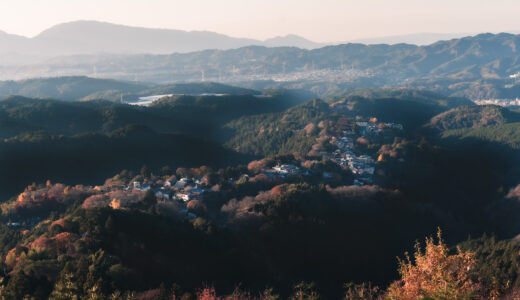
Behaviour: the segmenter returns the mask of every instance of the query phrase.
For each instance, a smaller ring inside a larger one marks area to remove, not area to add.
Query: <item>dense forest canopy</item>
[[[168,95],[144,106],[119,103],[115,93],[102,87],[59,100],[10,96],[0,101],[0,252],[2,268],[0,294],[7,299],[21,299],[28,294],[36,299],[102,298],[169,299],[173,294],[184,299],[215,299],[219,294],[237,298],[346,299],[479,299],[519,294],[518,242],[520,204],[519,113],[502,107],[476,105],[466,98],[450,97],[420,90],[394,89],[341,90],[322,101],[305,88],[290,90],[277,85],[257,90],[207,83],[141,87],[124,95]],[[74,101],[94,94],[90,101]]]

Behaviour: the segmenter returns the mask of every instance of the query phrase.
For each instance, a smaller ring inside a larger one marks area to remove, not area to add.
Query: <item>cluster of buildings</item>
[[[281,177],[292,176],[302,175],[303,173],[300,167],[290,164],[279,164],[275,166],[268,172],[269,172],[277,175]]]
[[[382,133],[384,133],[385,129],[403,130],[403,126],[402,124],[394,123],[385,123],[365,122],[356,122],[356,125],[358,128],[361,136],[372,135],[378,135]]]
[[[384,134],[385,129],[399,130],[403,130],[402,124],[392,123],[360,122],[356,122],[356,126],[358,130],[358,134],[351,130],[343,131],[341,136],[333,137],[331,138],[331,142],[337,146],[337,149],[332,153],[331,160],[344,167],[347,167],[351,170],[355,177],[354,184],[358,185],[373,184],[373,175],[375,171],[376,160],[367,154],[356,155],[355,142],[354,138],[361,137],[366,137],[376,135]]]
[[[154,182],[142,183],[138,181],[135,181],[125,189],[128,190],[138,190],[143,191],[152,190],[158,199],[167,200],[181,200],[185,202],[193,200],[201,200],[204,194],[209,188],[203,183],[201,178],[189,178],[185,177],[178,180],[175,179],[171,179],[163,181],[162,180]]]
[[[352,132],[344,131],[341,137],[332,137],[332,143],[336,144],[337,148],[332,155],[331,160],[344,167],[347,167],[351,170],[355,177],[354,184],[357,185],[371,184],[373,182],[372,178],[375,170],[375,165],[376,163],[374,159],[368,155],[364,154],[357,156],[355,152],[354,136]]]
[[[474,100],[474,102],[478,105],[496,105],[506,107],[516,106],[520,106],[520,98],[515,98],[517,99],[490,99]]]

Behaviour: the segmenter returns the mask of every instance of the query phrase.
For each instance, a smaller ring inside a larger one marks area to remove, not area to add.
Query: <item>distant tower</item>
[[[123,94],[121,94],[120,97],[120,103],[124,103],[123,100]]]
[[[204,69],[201,69],[201,81],[204,82],[205,80],[205,73]]]

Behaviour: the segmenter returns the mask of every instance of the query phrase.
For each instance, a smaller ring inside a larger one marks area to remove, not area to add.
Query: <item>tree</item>
[[[165,165],[167,166],[162,167],[161,171],[161,175],[165,176],[168,175],[172,175],[173,173],[173,171],[169,165]]]
[[[140,171],[140,174],[144,177],[142,178],[146,178],[149,177],[151,172],[148,166],[146,165],[147,164],[143,165]]]
[[[310,283],[302,282],[295,285],[293,294],[288,298],[291,300],[317,300],[321,299],[321,297],[318,292],[315,291],[315,283]]]
[[[157,199],[155,193],[151,190],[147,190],[143,199],[144,204],[150,208],[153,208],[157,203]]]
[[[77,282],[74,277],[72,273],[66,273],[61,277],[59,281],[56,282],[54,289],[48,299],[59,300],[70,300],[68,299],[74,300],[79,299],[79,295],[81,294],[81,290],[77,284]]]
[[[457,254],[450,255],[448,248],[442,239],[441,232],[439,229],[437,244],[432,237],[427,238],[424,253],[417,242],[416,246],[416,250],[414,254],[414,262],[407,256],[405,261],[400,261],[400,266],[399,271],[401,279],[390,286],[388,294],[388,299],[446,299],[473,299],[477,297],[480,290],[479,284],[472,280],[475,262],[474,254],[470,252],[464,252],[459,249]]]

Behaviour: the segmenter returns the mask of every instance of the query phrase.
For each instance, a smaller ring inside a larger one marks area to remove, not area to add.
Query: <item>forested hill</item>
[[[118,81],[109,79],[98,79],[80,76],[68,77],[44,78],[30,79],[22,81],[0,81],[0,98],[12,95],[19,95],[27,97],[42,98],[50,98],[68,100],[78,100],[91,94],[101,91],[118,91],[127,93],[132,92],[138,92],[146,89],[150,87],[145,84]]]
[[[407,130],[414,130],[426,123],[434,116],[449,109],[464,105],[474,105],[470,100],[463,98],[446,97],[435,93],[412,90],[366,90],[364,91],[354,91],[343,97],[340,96],[331,98],[329,101],[336,101],[330,105],[335,108],[349,113],[352,115],[358,115],[368,117],[374,117],[386,122],[397,122],[403,124]]]
[[[474,105],[472,106],[461,106],[442,113],[432,118],[427,127],[436,129],[441,131],[446,130],[464,128],[477,128],[500,125],[508,123],[520,121],[520,113],[509,110],[509,109],[494,105],[484,105],[478,106]]]
[[[222,126],[235,119],[261,113],[278,113],[302,101],[289,93],[271,91],[272,95],[255,96],[249,95],[194,96],[182,95],[164,98],[146,107],[102,101],[75,102],[26,98],[18,96],[12,96],[0,101],[0,151],[2,160],[0,197],[10,196],[25,185],[48,178],[70,182],[74,179],[92,183],[124,168],[138,169],[143,163],[156,168],[166,165],[174,167],[201,164],[220,166],[242,162],[245,156],[223,148],[222,143],[235,133]]]
[[[1,129],[0,158],[0,251],[6,271],[0,290],[15,300],[31,294],[37,299],[69,299],[73,295],[102,299],[110,297],[169,299],[173,293],[192,299],[206,281],[221,294],[242,295],[241,289],[263,297],[279,293],[283,299],[317,299],[317,290],[327,299],[337,299],[354,292],[383,293],[392,299],[416,299],[421,297],[400,297],[403,287],[432,284],[432,300],[444,291],[446,300],[460,290],[460,277],[470,288],[467,294],[489,299],[491,294],[504,295],[519,284],[518,244],[506,240],[520,233],[519,211],[518,123],[444,131],[444,140],[422,126],[437,114],[455,114],[454,123],[484,125],[488,108],[466,105],[468,100],[415,91],[373,92],[345,95],[332,104],[319,99],[306,101],[282,90],[272,90],[261,95],[179,95],[163,98],[146,107],[102,101],[77,102],[11,97],[0,102]],[[446,232],[447,241],[427,239],[425,254],[418,250],[405,268],[399,266],[395,256],[406,257],[405,251],[413,251],[414,242],[434,233],[439,226]],[[435,274],[456,283],[455,293],[433,278],[427,267],[424,280],[402,273],[406,268],[413,276],[422,263],[438,266]],[[485,236],[463,243],[465,253],[449,253],[449,247],[487,232],[494,232],[501,243]],[[491,107],[495,120],[514,121],[505,111]],[[344,282],[372,282],[382,289],[369,288]]]
[[[190,95],[213,94],[229,94],[240,95],[244,94],[255,95],[262,93],[259,91],[211,82],[189,83],[180,83],[159,85],[139,82],[120,81],[109,79],[103,79],[80,76],[67,76],[65,77],[43,78],[38,78],[19,81],[0,81],[0,98],[15,95],[33,98],[49,98],[70,101],[105,100],[116,102],[131,102],[135,101],[140,97],[155,95],[182,94]]]
[[[11,137],[29,130],[42,130],[65,134],[76,134],[86,132],[108,133],[120,127],[135,123],[140,123],[162,132],[173,132],[194,135],[208,139],[218,139],[218,130],[223,124],[237,118],[254,114],[282,111],[294,105],[301,103],[303,99],[282,91],[271,96],[267,95],[260,97],[249,95],[194,96],[182,95],[165,98],[154,103],[149,107],[136,106],[105,101],[69,102],[64,101],[36,99],[17,96],[12,96],[0,101],[0,138]]]
[[[87,133],[69,136],[53,134],[42,132],[28,132],[6,140],[0,141],[0,163],[2,167],[0,174],[0,197],[4,198],[21,189],[32,182],[42,182],[50,178],[71,184],[75,181],[93,184],[99,184],[108,176],[124,169],[138,169],[145,164],[156,170],[167,165],[175,169],[180,166],[189,167],[207,165],[215,167],[223,167],[247,161],[245,156],[236,154],[223,148],[218,144],[183,135],[166,133],[159,133],[141,125],[129,125],[118,129],[108,134]]]

